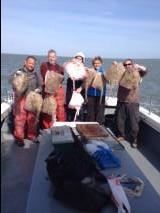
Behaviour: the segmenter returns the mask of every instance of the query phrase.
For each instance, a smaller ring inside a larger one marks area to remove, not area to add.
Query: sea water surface
[[[149,108],[151,103],[153,112],[160,115],[160,59],[135,59],[135,62],[142,65],[146,66],[148,70],[148,74],[144,77],[142,82],[141,85],[141,103],[145,108]],[[2,100],[7,91],[11,89],[11,85],[9,83],[9,78],[10,74],[18,69],[22,66],[27,55],[9,54],[1,54],[1,100]],[[118,59],[114,58],[112,59],[108,59],[104,58],[103,61],[103,65],[104,69],[106,69],[111,65],[112,61],[116,60],[117,62],[125,60],[123,59]],[[39,72],[39,68],[41,63],[47,60],[48,59],[44,56],[34,56],[36,57],[38,61],[36,66],[36,70],[38,74]],[[71,58],[69,57],[58,57],[58,63],[62,65],[65,62]],[[85,66],[90,67],[91,67],[92,58],[87,58],[85,61]],[[66,79],[63,84],[66,85]],[[115,92],[112,95],[116,96]],[[112,91],[116,91],[116,89]]]

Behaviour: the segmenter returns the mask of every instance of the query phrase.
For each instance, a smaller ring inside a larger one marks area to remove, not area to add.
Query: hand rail
[[[148,95],[143,95],[142,97],[141,95],[141,100],[140,104],[148,109],[149,115],[152,111],[153,112],[160,115],[160,96],[153,95],[147,96]]]
[[[152,95],[149,96],[145,95],[141,95],[141,98],[140,105],[144,106],[148,111],[149,115],[152,111],[153,112],[156,114],[160,115],[160,96]],[[7,90],[6,88],[6,90],[3,94],[1,98],[1,103],[4,102],[9,103],[13,103],[14,99],[14,92],[11,90]],[[113,92],[111,96],[111,97],[115,97],[116,99],[116,92]],[[111,94],[106,94],[106,96],[109,95]]]
[[[14,94],[12,90],[8,90],[6,89],[3,96],[1,98],[1,103],[4,102],[8,103],[12,103],[14,99]]]
[[[160,96],[152,95],[148,96],[146,95],[142,95],[144,96],[140,96],[140,105],[146,108],[147,109],[149,114],[152,112],[156,114],[160,115]],[[107,96],[110,94],[105,95],[108,97],[117,98],[116,94],[115,94],[111,96]],[[110,108],[108,107],[110,106],[106,105],[107,108]]]

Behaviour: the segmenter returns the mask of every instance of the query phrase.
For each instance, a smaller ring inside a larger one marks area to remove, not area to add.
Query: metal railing
[[[160,96],[157,96],[153,95],[151,96],[141,96],[141,103],[140,101],[141,106],[142,106],[147,109],[149,114],[152,112],[156,114],[160,115]]]
[[[157,114],[159,117],[160,115],[160,96],[156,95],[140,95],[140,105],[148,110],[149,115],[151,112]],[[106,91],[106,93],[107,91],[106,96],[116,97],[115,98],[117,97],[118,87],[116,87],[110,88],[109,85]]]
[[[1,103],[4,102],[9,103],[13,103],[14,99],[14,94],[12,90],[8,90],[6,89],[2,94],[1,99]]]
[[[152,112],[160,116],[160,96],[156,96],[154,95],[150,96],[144,95],[142,96],[141,94],[140,105],[147,109],[149,114]],[[1,103],[4,102],[9,103],[13,103],[14,99],[14,94],[12,90],[8,90],[6,89],[2,94],[1,99]],[[117,89],[113,90],[111,94],[110,93],[111,97],[117,97]],[[106,94],[107,96],[110,94]]]

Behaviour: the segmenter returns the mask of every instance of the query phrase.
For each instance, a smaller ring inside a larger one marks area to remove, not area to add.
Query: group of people
[[[33,56],[28,56],[25,60],[23,67],[16,72],[22,71],[27,75],[29,80],[27,84],[27,89],[20,95],[15,94],[13,110],[14,122],[14,133],[15,140],[18,146],[24,146],[24,139],[28,139],[34,142],[37,142],[38,130],[38,126],[41,129],[46,129],[51,127],[55,121],[73,121],[77,110],[69,107],[69,103],[71,99],[73,91],[81,94],[85,98],[85,90],[84,86],[85,76],[81,79],[74,79],[69,75],[67,79],[66,89],[64,89],[63,83],[60,83],[55,93],[51,94],[45,90],[46,78],[47,72],[53,72],[64,76],[65,70],[64,66],[57,64],[57,54],[55,50],[52,49],[48,51],[48,60],[40,65],[40,74],[39,76],[35,70],[37,59]],[[129,140],[131,143],[132,147],[137,147],[137,137],[139,129],[139,86],[128,89],[122,86],[120,81],[117,96],[118,99],[116,113],[117,138],[121,140],[126,138],[126,127],[130,127],[129,134]],[[104,121],[105,98],[106,92],[106,86],[105,84],[102,92],[100,90],[91,86],[87,90],[87,100],[84,104],[86,112],[86,116],[85,121],[96,121],[103,125]],[[56,102],[56,110],[54,118],[49,114],[41,112],[38,118],[35,112],[28,111],[25,107],[26,96],[31,91],[41,94],[43,99],[47,97],[53,98]],[[139,66],[131,59],[127,59],[122,63],[125,68],[125,72],[133,72],[133,67],[137,66],[138,74],[141,79],[147,72],[145,67]],[[102,57],[98,56],[92,60],[92,69],[98,73],[103,74],[104,70]],[[73,57],[84,65],[85,63],[85,55],[81,52],[79,52]],[[77,119],[82,120],[84,119],[81,113]],[[89,69],[84,66],[86,70]]]

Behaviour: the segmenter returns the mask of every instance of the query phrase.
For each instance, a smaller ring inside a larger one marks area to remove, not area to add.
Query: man
[[[125,72],[119,84],[118,93],[117,98],[118,96],[118,100],[116,112],[117,130],[118,130],[117,135],[119,140],[124,140],[124,138],[126,138],[130,141],[131,145],[133,148],[137,148],[137,137],[139,129],[139,85],[141,81],[141,79],[147,72],[145,67],[134,63],[132,59],[128,59],[123,62],[123,64],[125,68]],[[130,75],[132,79],[129,79],[130,77],[129,78]],[[128,77],[126,78],[127,75]]]
[[[20,95],[18,94],[16,90],[14,92],[15,96],[15,100],[13,108],[14,122],[14,131],[13,133],[16,140],[15,142],[16,142],[18,146],[24,146],[24,139],[26,138],[34,142],[38,142],[36,141],[37,135],[37,118],[36,113],[30,112],[26,110],[25,111],[25,107],[26,95],[31,91],[40,92],[41,90],[41,83],[39,78],[36,72],[35,73],[36,58],[33,56],[28,56],[25,61],[23,67],[14,73],[11,77],[11,79],[13,78],[14,74],[23,73],[26,75],[27,82],[25,91]]]
[[[53,71],[62,75],[64,75],[64,71],[62,67],[61,66],[57,64],[57,55],[55,50],[52,49],[48,51],[48,61],[41,64],[40,68],[40,72],[43,80],[43,98],[44,98],[48,95],[52,95],[52,97],[55,98],[57,105],[56,117],[57,121],[65,121],[66,118],[64,105],[65,95],[63,86],[61,84],[56,94],[53,95],[45,92],[45,78],[47,71]],[[45,113],[41,113],[41,128],[44,129],[49,128],[52,126],[53,122],[53,118],[52,116]]]

